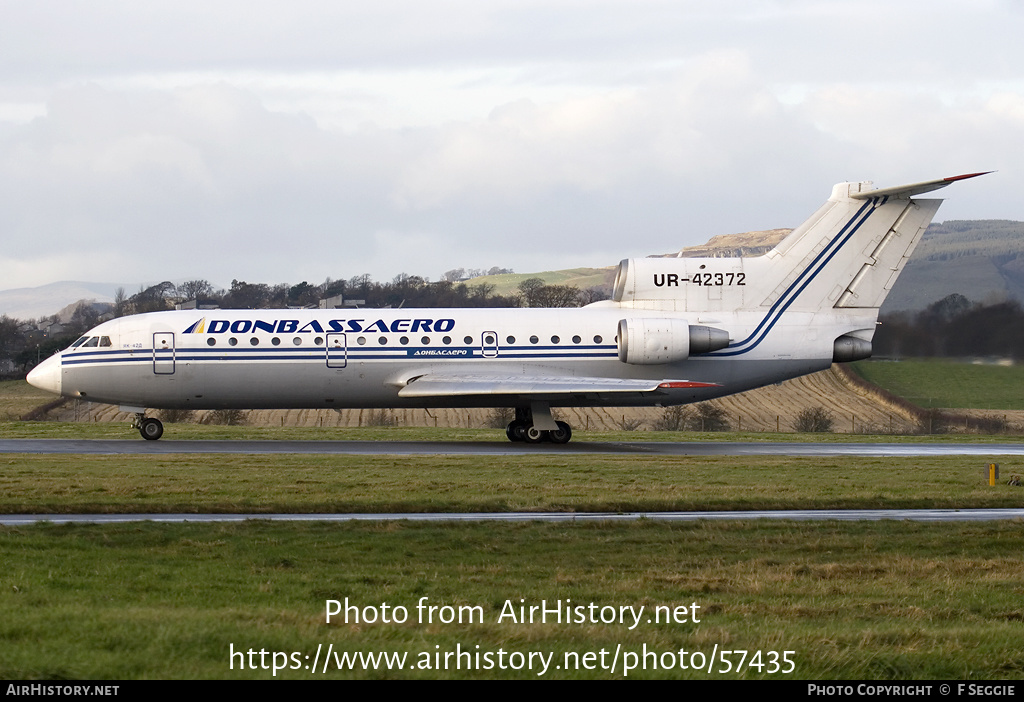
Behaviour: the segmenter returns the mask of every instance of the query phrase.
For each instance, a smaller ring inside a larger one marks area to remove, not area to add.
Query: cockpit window
[[[76,340],[69,348],[107,347],[112,347],[111,337],[107,336],[83,336]]]

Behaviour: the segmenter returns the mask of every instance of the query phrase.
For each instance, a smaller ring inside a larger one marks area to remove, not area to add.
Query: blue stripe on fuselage
[[[728,350],[707,354],[708,356],[721,357],[741,355],[757,347],[764,339],[792,303],[796,300],[799,295],[827,265],[834,256],[867,220],[875,210],[877,198],[867,202],[857,211],[832,240],[801,273],[773,305],[752,333],[745,339],[729,346]]]

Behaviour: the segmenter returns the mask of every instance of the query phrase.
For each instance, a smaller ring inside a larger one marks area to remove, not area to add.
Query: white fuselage
[[[874,313],[791,313],[778,321],[758,343],[739,352],[724,349],[671,364],[633,365],[619,360],[617,326],[622,318],[665,317],[667,313],[621,308],[612,302],[574,309],[245,310],[183,311],[151,313],[108,321],[86,335],[109,338],[109,346],[72,347],[46,362],[59,365],[59,394],[107,403],[148,408],[316,408],[472,406],[513,405],[512,397],[470,395],[444,398],[403,398],[398,393],[411,379],[433,373],[567,376],[688,380],[716,384],[708,388],[669,390],[654,395],[582,393],[546,397],[552,406],[666,405],[690,402],[733,393],[826,368],[832,363],[833,340],[849,331],[874,326]],[[752,311],[676,316],[727,330],[736,341],[752,335],[765,314]]]

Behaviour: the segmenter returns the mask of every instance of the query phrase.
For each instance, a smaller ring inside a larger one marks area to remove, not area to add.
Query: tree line
[[[1024,360],[1024,309],[1019,302],[1012,300],[986,304],[973,302],[961,294],[952,294],[917,312],[899,312],[883,315],[875,335],[873,346],[875,357],[971,357],[992,356]]]
[[[0,377],[23,377],[37,362],[66,347],[85,332],[105,320],[128,315],[169,310],[186,301],[196,300],[204,305],[230,309],[318,308],[320,301],[341,297],[347,302],[357,301],[361,308],[575,307],[608,298],[607,285],[582,290],[576,286],[546,284],[541,278],[530,278],[521,282],[514,293],[495,295],[496,286],[486,282],[471,284],[459,279],[465,272],[462,268],[446,272],[441,281],[431,282],[425,278],[401,273],[388,282],[375,281],[368,273],[345,280],[327,280],[317,286],[306,281],[296,284],[270,284],[233,280],[228,289],[218,289],[206,280],[190,280],[177,285],[169,281],[145,287],[130,295],[121,287],[116,290],[113,303],[81,303],[66,322],[54,315],[26,320],[0,315]],[[487,274],[508,273],[512,270],[493,268]]]
[[[233,280],[228,290],[216,290],[205,280],[189,281],[178,286],[168,282],[153,286],[123,300],[122,305],[115,299],[114,316],[172,309],[176,303],[187,300],[196,300],[225,309],[315,308],[321,301],[341,297],[348,302],[357,302],[359,307],[374,308],[569,307],[575,307],[608,298],[607,285],[581,290],[578,286],[546,284],[541,278],[530,278],[521,282],[514,293],[495,295],[496,285],[486,282],[474,284],[447,278],[433,282],[422,277],[401,273],[388,282],[376,281],[366,274],[343,280],[328,280],[316,286],[304,281],[295,285],[284,284],[272,285]]]

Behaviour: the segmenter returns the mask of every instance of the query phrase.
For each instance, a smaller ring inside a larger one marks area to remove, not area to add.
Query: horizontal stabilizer
[[[599,393],[642,393],[668,389],[718,387],[716,384],[682,380],[650,380],[589,377],[555,377],[512,375],[505,376],[488,374],[464,375],[427,374],[414,379],[399,391],[399,397],[405,398],[420,397],[444,397],[474,395],[557,395]]]
[[[872,190],[849,194],[852,199],[864,200],[881,197],[902,198],[908,198],[945,187],[954,182],[988,174],[992,171],[961,175],[906,185]]]

